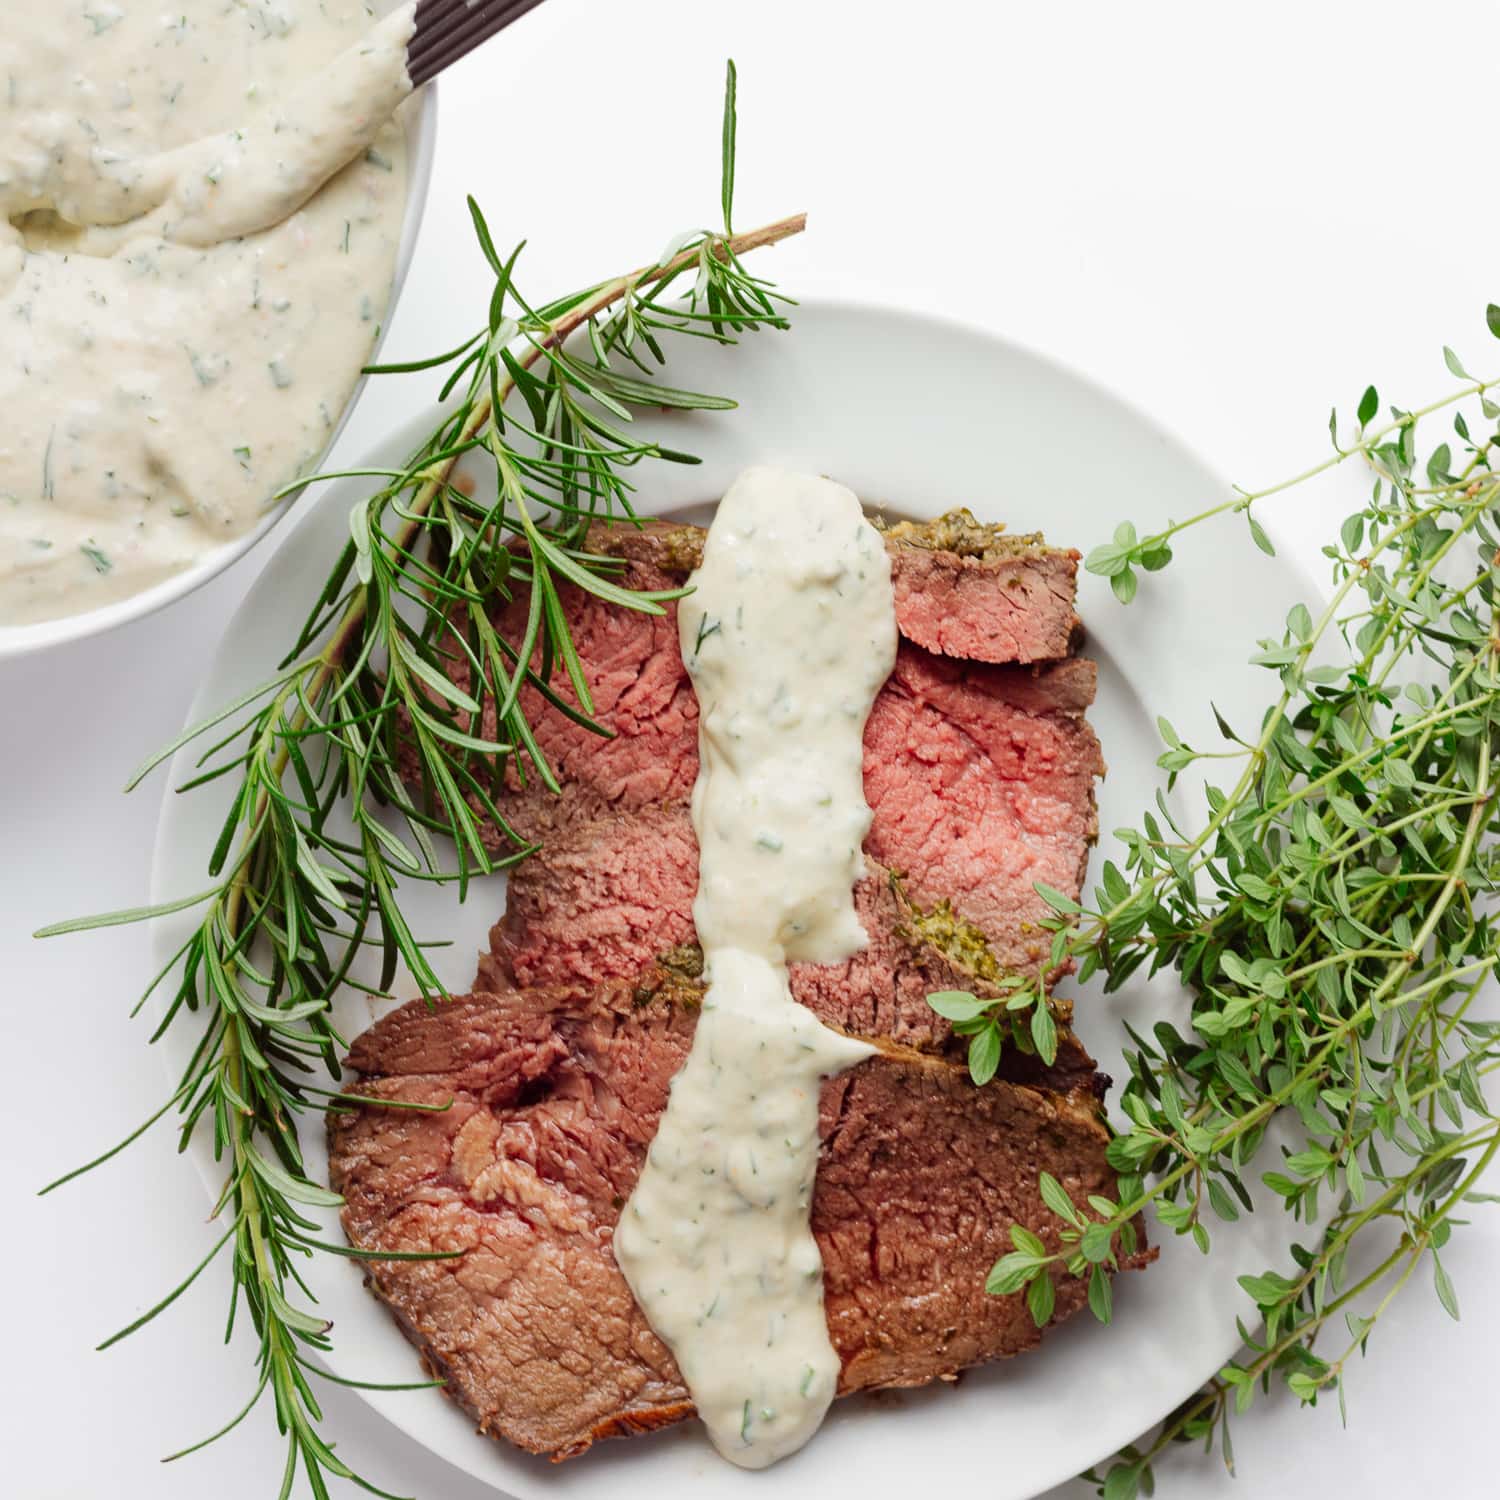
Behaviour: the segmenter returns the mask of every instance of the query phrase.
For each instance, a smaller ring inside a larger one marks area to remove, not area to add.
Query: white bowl
[[[150,614],[196,590],[253,548],[287,513],[291,499],[270,508],[252,530],[205,555],[188,568],[132,596],[80,614],[18,626],[0,626],[0,661],[99,634]],[[380,336],[368,359],[376,362],[412,260],[432,174],[436,133],[436,84],[427,84],[405,114],[408,155],[407,189],[403,223],[388,306]],[[367,377],[360,376],[313,471],[322,467],[362,394]]]

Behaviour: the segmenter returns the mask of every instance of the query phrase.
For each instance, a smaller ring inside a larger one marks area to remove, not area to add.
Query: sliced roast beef
[[[875,515],[890,554],[897,623],[902,637],[935,653],[986,663],[1032,663],[1066,658],[1075,648],[1081,628],[1074,606],[1079,552],[1047,546],[1040,533],[1011,534],[1001,526],[982,524],[966,509],[953,510],[931,521],[890,523]],[[705,531],[695,526],[658,521],[641,526],[595,527],[587,539],[590,552],[624,559],[632,570],[661,579],[654,587],[672,587],[700,564]]]
[[[369,1103],[330,1118],[332,1168],[351,1242],[367,1250],[458,1252],[452,1260],[369,1263],[371,1281],[452,1395],[488,1433],[564,1458],[604,1436],[651,1429],[692,1412],[671,1354],[653,1334],[613,1261],[612,1235],[695,1027],[702,964],[691,919],[698,853],[686,806],[697,772],[697,705],[678,647],[675,612],[642,616],[564,586],[560,599],[607,738],[588,732],[529,687],[524,710],[564,790],[560,798],[508,767],[502,811],[515,830],[543,847],[511,875],[508,904],[472,994],[437,1007],[409,1004],[357,1040],[350,1060]],[[829,1025],[873,1041],[880,1054],[822,1087],[822,1149],[812,1212],[843,1392],[922,1383],[1033,1346],[1039,1336],[1019,1298],[988,1298],[983,1279],[1019,1223],[1056,1245],[1059,1223],[1039,1200],[1037,1174],[1050,1170],[1076,1201],[1113,1189],[1101,1103],[1105,1082],[1069,1027],[1065,1004],[1055,1064],[1007,1046],[995,1082],[974,1088],[951,1030],[925,1000],[935,988],[996,993],[1007,975],[1047,968],[1049,940],[1036,881],[1076,895],[1095,830],[1093,783],[1103,763],[1083,714],[1094,694],[1093,664],[1073,658],[1076,555],[979,525],[964,511],[930,524],[886,527],[902,641],[895,669],[872,710],[865,741],[865,791],[873,816],[856,903],[870,945],[844,964],[792,966],[793,993]],[[589,549],[620,558],[622,582],[635,589],[673,589],[699,561],[704,534],[693,526],[594,530]],[[501,633],[520,640],[528,601],[519,596],[496,605]],[[1056,1317],[1078,1308],[1082,1284],[1060,1280]],[[393,1104],[449,1106],[420,1113]]]
[[[562,823],[610,809],[629,810],[687,800],[697,770],[697,704],[679,650],[675,607],[657,616],[626,610],[567,584],[561,586],[561,602],[594,700],[596,721],[610,733],[606,739],[568,718],[531,686],[521,694],[529,722],[565,793],[566,807],[532,772],[523,783],[512,766],[504,815],[519,837],[542,840]],[[1011,538],[999,528],[979,526],[965,511],[926,524],[902,523],[886,531],[897,590],[897,616],[913,676],[931,676],[918,663],[966,655],[976,663],[1028,666],[1066,659],[1079,630],[1072,603],[1078,554],[1044,547],[1036,537]],[[696,526],[651,523],[641,528],[595,526],[586,540],[590,552],[621,559],[620,584],[637,591],[679,588],[701,555],[704,531]],[[1049,688],[1047,668],[1038,668],[1038,689],[1028,689],[1026,671],[1010,670],[990,692],[1010,691],[1033,713],[1071,718],[1078,743],[1066,753],[1080,764],[1099,753],[1081,716],[1092,694],[1091,667],[1077,663],[1066,688]],[[507,640],[524,638],[529,599],[523,589],[497,608],[497,626]],[[484,839],[493,852],[509,845],[501,831],[486,821]],[[467,686],[469,665],[462,650],[453,651],[454,678]],[[559,672],[550,686],[569,705],[577,702]],[[493,701],[487,702],[484,737],[495,737]],[[1092,813],[1091,790],[1080,803],[1086,820]]]
[[[866,734],[865,784],[874,819],[865,846],[871,871],[857,898],[871,948],[844,966],[794,966],[794,992],[808,1004],[813,991],[843,989],[869,1009],[848,1023],[917,1047],[948,1034],[923,999],[933,989],[963,987],[1045,967],[1051,935],[1039,925],[1050,913],[1034,887],[1039,880],[1073,896],[1080,890],[1095,829],[1093,779],[1102,769],[1097,741],[1081,715],[1093,696],[1094,664],[1076,658],[1041,670],[958,664],[903,645],[891,678],[877,700]],[[697,887],[697,848],[685,799],[650,797],[638,784],[585,780],[619,743],[595,739],[571,766],[579,778],[552,808],[554,823],[539,852],[512,874],[506,914],[495,930],[493,952],[508,983],[589,986],[628,976],[666,950],[695,941],[690,907]],[[696,723],[686,723],[669,759],[689,785],[697,772]],[[969,932],[969,962],[948,942],[960,927]],[[480,971],[480,984],[495,982],[494,968]],[[946,913],[946,921],[923,922],[923,913]]]
[[[982,934],[1002,972],[1034,972],[1046,962],[1051,935],[1037,925],[1051,913],[1034,888],[1040,881],[1077,898],[1097,828],[1094,781],[1104,770],[1098,741],[1083,716],[1096,690],[1096,664],[1077,658],[1043,668],[1007,668],[952,662],[906,646],[872,711],[864,740],[864,790],[874,818],[864,847],[872,858],[902,874],[910,899],[925,909],[945,900]]]
[[[698,883],[698,846],[686,806],[679,802],[663,808],[606,812],[563,828],[509,874],[505,913],[491,933],[491,953],[481,956],[476,989],[555,987],[576,996],[589,993],[603,982],[632,978],[659,957],[697,942],[691,910]]]
[[[480,958],[475,989],[547,988],[575,1003],[611,982],[629,981],[660,961],[691,979],[702,969],[690,906],[697,887],[697,846],[687,809],[676,807],[632,815],[612,813],[562,832],[511,873],[505,914],[493,930],[491,951]],[[917,912],[889,871],[873,864],[855,891],[856,910],[870,941],[865,950],[838,964],[794,963],[790,968],[792,994],[831,1027],[921,1050],[953,1050],[950,1024],[932,1010],[925,997],[941,989],[994,994],[997,972],[975,973],[972,957],[954,940],[953,923]],[[1094,1065],[1067,1024],[1071,1008],[1061,1003],[1058,1053],[1050,1071],[1018,1046],[1005,1051],[1006,1076],[1021,1082],[1045,1075],[1053,1087],[1066,1087],[1093,1077]]]
[[[957,510],[928,523],[902,522],[884,529],[890,554],[898,623],[903,637],[937,654],[987,663],[1033,663],[1063,658],[1073,651],[1082,630],[1074,607],[1078,552],[1047,547],[1040,534],[1011,534],[998,527],[982,525],[966,510]]]
[[[457,1253],[451,1260],[367,1262],[371,1282],[452,1396],[486,1432],[535,1452],[567,1458],[605,1436],[648,1430],[690,1415],[692,1405],[671,1357],[642,1315],[612,1257],[612,1230],[644,1160],[673,1074],[688,1052],[696,1018],[694,986],[660,966],[637,985],[612,985],[573,1003],[553,992],[474,994],[435,1008],[413,1001],[357,1039],[350,1059],[369,1104],[330,1117],[332,1184],[347,1200],[342,1219],[352,1244],[368,1251]],[[1050,1170],[1078,1203],[1113,1187],[1097,1093],[1084,1082],[1064,1091],[998,1082],[977,1090],[955,1064],[880,1041],[881,1054],[823,1086],[822,1148],[811,1221],[823,1258],[828,1330],[842,1363],[841,1393],[924,1383],[1033,1346],[1040,1337],[1020,1297],[987,1297],[982,1286],[990,1264],[1010,1247],[1010,1226],[1024,1225],[1055,1247],[1060,1224],[1038,1198],[1037,1173]],[[1059,1281],[1056,1319],[1081,1305],[1082,1282]],[[448,1107],[433,1112],[383,1107],[381,1101]]]
[[[1076,897],[1097,828],[1093,784],[1104,768],[1097,741],[1084,716],[1096,684],[1094,663],[1073,657],[1028,666],[953,658],[960,636],[937,637],[918,604],[927,579],[962,578],[964,647],[976,656],[1067,651],[1077,631],[1071,596],[1077,557],[986,526],[962,511],[923,526],[904,522],[886,531],[895,576],[908,590],[897,617],[905,634],[893,673],[874,704],[865,739],[865,793],[874,817],[865,850],[878,865],[900,874],[908,899],[924,911],[945,903],[984,945],[999,973],[1033,972],[1045,964],[1050,939],[1038,924],[1050,914],[1034,887],[1040,881]],[[575,928],[563,935],[550,962],[554,970],[576,953],[580,980],[617,975],[661,950],[663,933],[685,942],[696,859],[680,826],[654,845],[665,862],[658,875],[627,847],[594,839],[585,855],[575,830],[616,815],[685,807],[698,771],[697,702],[679,648],[674,607],[658,617],[627,610],[565,585],[560,598],[605,737],[584,728],[530,687],[523,690],[524,712],[564,791],[561,798],[510,766],[502,812],[516,834],[543,844],[569,843],[568,867],[554,910]],[[656,522],[642,529],[595,527],[589,549],[622,560],[624,585],[644,591],[679,586],[701,555],[702,529]],[[497,625],[508,640],[523,638],[529,604],[523,590],[498,609]],[[610,890],[605,866],[629,865],[642,884]],[[495,852],[508,844],[501,830],[485,820],[485,842]],[[544,923],[530,946],[547,948],[560,934]],[[928,601],[940,615],[953,600],[944,592]],[[453,675],[466,683],[467,663],[459,652]],[[565,679],[551,685],[562,700],[573,701]],[[545,859],[531,879],[552,882]],[[598,967],[587,950],[596,938],[602,949]],[[483,733],[496,734],[491,702]]]

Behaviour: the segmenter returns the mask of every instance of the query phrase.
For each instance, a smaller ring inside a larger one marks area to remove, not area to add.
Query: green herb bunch
[[[322,1240],[309,1211],[342,1201],[308,1174],[298,1143],[299,1120],[339,1105],[339,1059],[347,1044],[332,1024],[331,1003],[363,947],[381,951],[380,994],[404,964],[426,997],[445,993],[400,905],[405,881],[468,882],[528,853],[520,841],[498,858],[485,851],[481,817],[510,833],[494,799],[505,772],[558,786],[523,711],[523,685],[600,734],[558,590],[568,583],[627,609],[661,613],[664,595],[627,591],[583,545],[593,521],[634,522],[632,472],[642,461],[697,462],[633,431],[639,409],[729,409],[730,399],[668,387],[656,377],[670,337],[693,335],[732,345],[743,333],[786,327],[785,299],[745,269],[742,256],[801,231],[800,214],[736,236],[732,229],[737,80],[729,64],[723,120],[722,229],[682,235],[657,262],[543,305],[527,303],[514,276],[521,247],[502,257],[476,203],[469,204],[479,245],[493,275],[486,325],[457,349],[429,361],[379,367],[377,373],[446,369],[441,420],[399,470],[360,470],[380,485],[349,512],[349,539],[296,639],[275,674],[171,743],[131,777],[130,788],[186,745],[205,745],[184,791],[221,781],[234,788],[200,891],[162,905],[61,923],[42,936],[195,911],[192,931],[136,1008],[163,989],[166,1003],[151,1040],[191,1018],[198,1042],[175,1090],[155,1115],[119,1145],[51,1187],[103,1163],[168,1113],[177,1114],[179,1150],[206,1129],[225,1174],[214,1216],[224,1228],[212,1252],[156,1306],[101,1347],[129,1334],[164,1311],[224,1250],[229,1252],[228,1342],[238,1315],[248,1316],[258,1341],[257,1378],[245,1407],[195,1451],[235,1427],[269,1392],[287,1448],[281,1497],[290,1494],[300,1468],[313,1495],[326,1496],[329,1474],[376,1492],[325,1441],[315,1379],[339,1379],[316,1361],[331,1336],[299,1269],[317,1252],[359,1257],[365,1253]],[[527,589],[531,608],[517,640],[498,633],[493,617],[514,586]],[[454,472],[466,456],[491,470],[495,498],[482,498]],[[570,683],[578,708],[553,688],[560,675]],[[380,1260],[432,1258],[381,1252]]]
[[[1206,775],[1198,819],[1175,817],[1162,790],[1137,827],[1121,830],[1090,905],[1038,886],[1053,912],[1052,966],[1069,959],[1112,991],[1138,973],[1174,972],[1191,997],[1186,1023],[1130,1033],[1120,1132],[1109,1147],[1119,1197],[1094,1199],[1083,1216],[1046,1180],[1047,1201],[1072,1224],[1056,1253],[1020,1233],[987,1282],[995,1295],[1026,1291],[1040,1322],[1050,1313],[1052,1277],[1087,1274],[1094,1313],[1110,1318],[1107,1269],[1132,1247],[1131,1221],[1149,1206],[1161,1224],[1210,1251],[1213,1226],[1253,1211],[1251,1187],[1307,1227],[1291,1265],[1240,1279],[1264,1323],[1259,1332],[1240,1324],[1245,1351],[1146,1443],[1089,1476],[1108,1500],[1152,1492],[1152,1460],[1175,1439],[1218,1440],[1232,1468],[1231,1421],[1277,1380],[1305,1404],[1333,1394],[1343,1406],[1345,1372],[1397,1295],[1420,1270],[1451,1317],[1460,1309],[1441,1254],[1470,1204],[1494,1200],[1478,1184],[1500,1147],[1500,1125],[1485,1096],[1486,1079],[1500,1064],[1500,1023],[1479,1018],[1474,1004],[1499,962],[1492,906],[1500,881],[1496,762],[1500,747],[1500,641],[1494,612],[1500,577],[1500,407],[1445,349],[1462,389],[1420,412],[1391,407],[1384,421],[1373,387],[1357,403],[1357,433],[1328,458],[1295,480],[1236,498],[1144,538],[1127,522],[1085,561],[1128,604],[1143,575],[1168,566],[1177,533],[1220,516],[1243,515],[1259,548],[1272,548],[1252,509],[1267,498],[1352,460],[1368,467],[1370,497],[1324,549],[1332,589],[1320,609],[1298,604],[1250,659],[1271,676],[1268,706],[1257,724],[1217,722],[1223,745],[1205,751],[1160,720],[1166,785]],[[983,1080],[1029,1012],[1026,1039],[1046,1058],[1056,1046],[1044,993],[1023,982],[995,1000],[944,993],[931,1002],[970,1036],[970,1071]],[[1451,413],[1451,430],[1419,457],[1418,426]],[[1489,328],[1500,337],[1500,308],[1489,307]]]

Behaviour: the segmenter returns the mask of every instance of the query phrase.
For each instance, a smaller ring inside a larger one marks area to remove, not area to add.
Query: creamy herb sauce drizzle
[[[9,7],[0,32],[0,540],[0,626],[75,614],[147,588],[255,525],[273,495],[318,459],[384,319],[405,203],[405,135],[391,116],[411,88],[404,61],[415,7],[407,2],[378,25],[357,0],[76,0]]]
[[[862,782],[862,736],[872,702],[895,662],[896,627],[887,553],[851,491],[823,479],[758,467],[738,478],[719,506],[690,595],[678,606],[682,649],[699,698],[701,766],[691,805],[700,849],[700,881],[694,914],[709,983],[689,1058],[676,1077],[649,1158],[615,1233],[616,1258],[655,1331],[670,1346],[715,1446],[736,1465],[759,1469],[799,1449],[817,1430],[835,1393],[839,1368],[824,1318],[821,1258],[808,1224],[817,1161],[819,1080],[870,1055],[873,1048],[826,1028],[790,996],[787,960],[839,961],[867,943],[851,899],[870,819]]]

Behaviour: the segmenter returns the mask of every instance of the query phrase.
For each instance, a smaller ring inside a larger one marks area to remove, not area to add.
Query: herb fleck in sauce
[[[700,772],[692,799],[700,852],[700,887],[693,909],[709,983],[690,1056],[678,1074],[645,1167],[616,1229],[614,1253],[653,1327],[671,1348],[716,1448],[741,1467],[762,1468],[799,1449],[816,1432],[836,1391],[839,1368],[824,1317],[821,1258],[808,1224],[817,1164],[819,1080],[870,1056],[871,1047],[828,1029],[790,996],[786,961],[837,962],[866,945],[851,896],[871,815],[863,797],[861,741],[870,706],[893,665],[897,630],[885,547],[849,490],[825,480],[759,467],[737,479],[719,507],[691,593],[679,606],[679,638],[700,702]]]

